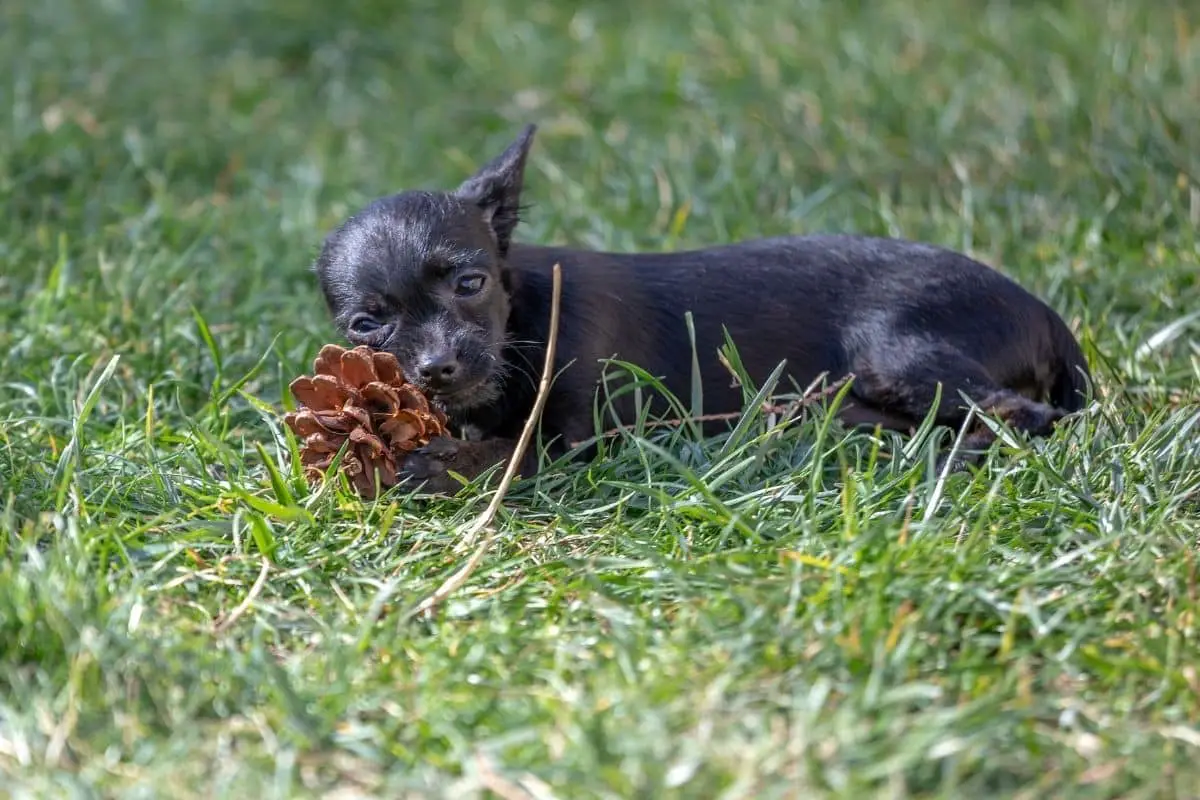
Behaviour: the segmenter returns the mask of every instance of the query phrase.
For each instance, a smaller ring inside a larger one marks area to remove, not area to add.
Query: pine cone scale
[[[356,389],[361,389],[377,379],[371,355],[355,349],[344,353],[341,360],[342,380]]]
[[[405,384],[405,377],[395,356],[386,352],[377,351],[372,354],[373,365],[379,382],[387,385],[400,386]]]
[[[372,418],[370,413],[364,408],[357,405],[347,405],[342,408],[342,419],[346,420],[352,426],[365,426],[370,427]]]
[[[341,446],[340,437],[323,432],[317,432],[312,434],[304,439],[304,447],[312,452],[320,454],[336,454]]]
[[[322,431],[323,429],[314,413],[307,409],[301,409],[303,410],[287,413],[284,418],[285,423],[302,438]]]
[[[314,415],[317,423],[324,432],[348,435],[351,427],[351,423],[344,415],[333,413],[318,413]]]
[[[371,460],[382,457],[389,450],[380,438],[363,427],[356,427],[351,432],[349,436],[350,441],[360,446],[359,451],[370,454],[367,460]]]
[[[403,442],[414,439],[419,439],[425,437],[425,426],[420,416],[409,409],[399,409],[380,424],[380,431],[393,440]]]
[[[396,389],[381,382],[376,381],[366,385],[363,389],[364,404],[372,411],[376,413],[387,414],[392,413],[401,406],[401,398]]]

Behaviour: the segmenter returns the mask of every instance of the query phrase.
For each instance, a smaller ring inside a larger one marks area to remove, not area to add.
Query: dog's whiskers
[[[520,365],[511,361],[504,360],[497,362],[497,366],[494,372],[497,382],[503,382],[512,374],[520,375],[527,383],[536,388],[539,379],[530,367]],[[522,357],[528,366],[528,359]]]

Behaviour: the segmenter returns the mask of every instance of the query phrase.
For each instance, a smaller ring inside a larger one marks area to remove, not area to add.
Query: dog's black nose
[[[459,369],[459,362],[455,353],[451,350],[440,351],[441,352],[427,354],[420,359],[416,365],[420,379],[433,389],[443,388],[452,383],[457,376]]]

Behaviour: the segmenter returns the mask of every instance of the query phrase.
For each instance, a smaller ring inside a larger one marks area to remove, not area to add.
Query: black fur
[[[693,312],[706,412],[739,411],[743,397],[716,356],[727,328],[751,377],[760,382],[785,358],[788,375],[801,387],[825,371],[832,380],[851,372],[856,376],[841,414],[845,422],[905,430],[920,424],[943,385],[937,421],[958,427],[966,416],[960,392],[1027,433],[1044,436],[1063,415],[1083,407],[1090,375],[1076,340],[1056,312],[1007,277],[963,255],[939,247],[900,240],[840,235],[770,238],[680,253],[606,253],[514,243],[525,163],[535,128],[529,125],[510,147],[453,192],[405,192],[373,202],[328,236],[315,268],[334,321],[351,342],[391,350],[409,374],[432,392],[470,442],[444,443],[408,462],[409,473],[437,492],[453,489],[446,467],[470,476],[504,459],[531,409],[548,331],[552,265],[561,263],[564,281],[557,365],[560,371],[542,418],[542,432],[564,444],[594,435],[592,408],[603,359],[618,357],[657,374],[680,399],[691,397],[692,353],[683,312]],[[615,408],[626,422],[632,417],[632,397]],[[971,437],[973,447],[990,443],[986,430]]]

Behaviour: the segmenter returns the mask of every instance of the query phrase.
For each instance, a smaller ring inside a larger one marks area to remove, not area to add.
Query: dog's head
[[[525,164],[536,128],[530,124],[508,148],[452,192],[409,191],[377,200],[348,219],[327,237],[314,267],[335,325],[351,343],[389,351],[397,356],[408,378],[422,386],[449,414],[492,402],[498,394],[504,369],[502,357],[510,305],[511,279],[505,260],[518,217]]]

